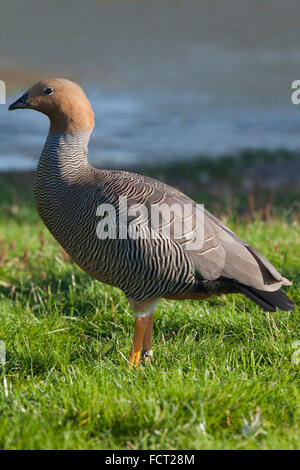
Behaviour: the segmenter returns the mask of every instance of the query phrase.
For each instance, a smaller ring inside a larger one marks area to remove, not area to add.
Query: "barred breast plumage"
[[[50,118],[50,130],[36,170],[34,195],[39,214],[53,236],[80,267],[96,279],[122,289],[129,299],[137,317],[135,331],[130,357],[132,363],[138,363],[141,347],[147,351],[151,350],[152,326],[153,313],[157,300],[162,297],[180,299],[189,298],[200,299],[215,294],[241,292],[266,310],[274,310],[278,307],[285,310],[294,309],[294,303],[280,290],[281,286],[291,284],[262,255],[238,237],[207,211],[202,212],[195,202],[178,190],[148,177],[123,171],[98,170],[88,164],[87,157],[88,142],[94,125],[93,113],[84,92],[77,84],[63,79],[50,79],[36,84],[8,109],[32,108],[45,114]],[[109,204],[115,211],[116,238],[103,236],[102,225],[103,215],[102,208]],[[153,224],[157,208],[162,206],[172,209],[170,219],[160,219]],[[141,212],[132,225],[132,211],[138,206],[146,208],[146,213]],[[124,212],[128,215],[125,228],[127,238],[120,235],[124,227],[121,222]],[[199,247],[193,245],[200,231],[202,239]],[[182,208],[189,206],[191,211],[186,215]],[[202,217],[200,228],[197,224],[199,213]],[[127,205],[125,212],[122,203],[125,196]],[[187,229],[184,223],[190,220]],[[127,237],[130,229],[133,236]]]
[[[166,185],[162,188],[154,181],[133,173],[95,169],[87,163],[86,155],[89,132],[80,132],[73,135],[54,134],[48,137],[38,165],[35,181],[35,198],[38,211],[45,224],[60,244],[79,266],[97,279],[122,289],[128,297],[140,301],[165,295],[180,293],[192,288],[196,282],[191,262],[181,245],[160,233],[156,239],[100,239],[97,235],[97,223],[99,219],[95,213],[100,204],[112,204],[119,212],[119,197],[127,196],[128,205],[137,204],[151,205],[167,201],[169,194]]]

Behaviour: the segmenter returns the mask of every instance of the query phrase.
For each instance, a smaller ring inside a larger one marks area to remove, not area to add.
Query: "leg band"
[[[153,351],[151,350],[142,350],[142,358],[147,357],[151,357],[149,358],[153,357]]]

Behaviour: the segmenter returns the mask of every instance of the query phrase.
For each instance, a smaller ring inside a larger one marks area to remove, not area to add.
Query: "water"
[[[13,91],[8,101],[16,98],[27,86],[44,77],[61,76],[73,78],[83,84],[95,111],[96,125],[90,148],[89,160],[97,166],[137,164],[141,159],[145,162],[190,158],[201,153],[215,157],[228,153],[237,153],[244,148],[300,150],[300,107],[290,104],[291,82],[300,78],[299,66],[300,60],[298,19],[300,11],[300,2],[268,0],[263,2],[240,0],[238,9],[235,1],[185,0],[150,0],[141,2],[130,0],[90,0],[83,2],[77,0],[41,2],[36,0],[27,0],[25,9],[22,0],[11,0],[0,8],[4,18],[0,33],[1,53],[0,57],[1,77]],[[45,117],[31,111],[7,112],[7,107],[0,105],[0,171],[30,169],[34,168],[49,126]]]

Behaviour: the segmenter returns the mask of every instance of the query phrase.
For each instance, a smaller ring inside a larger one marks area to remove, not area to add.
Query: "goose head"
[[[28,89],[22,96],[9,106],[9,111],[20,109],[30,109],[38,111],[48,116],[50,123],[50,133],[74,133],[82,131],[87,131],[91,132],[94,126],[94,114],[88,99],[83,90],[77,83],[63,78],[54,78],[45,80],[38,82]]]

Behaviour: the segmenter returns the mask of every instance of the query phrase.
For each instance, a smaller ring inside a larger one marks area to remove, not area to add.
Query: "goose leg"
[[[130,352],[130,363],[133,365],[138,365],[140,360],[141,350],[146,330],[148,325],[149,319],[149,317],[136,317],[135,322],[135,326],[133,340]]]
[[[142,348],[143,346],[143,350],[142,357],[147,361],[150,356],[152,356],[152,340],[153,318],[153,314],[157,304],[158,299],[153,300],[153,299],[142,302],[137,302],[133,299],[129,299],[130,304],[136,315],[135,322],[135,326],[133,340],[130,352],[129,358],[131,365],[138,365],[140,360]]]
[[[150,361],[153,355],[152,350],[152,340],[153,324],[153,320],[154,314],[151,314],[148,318],[148,322],[145,333],[143,342],[142,359],[145,362]]]

